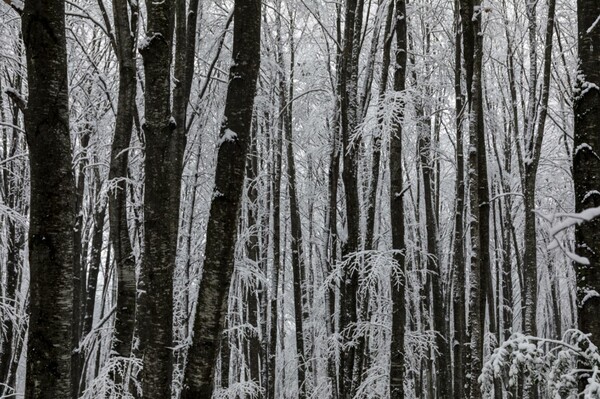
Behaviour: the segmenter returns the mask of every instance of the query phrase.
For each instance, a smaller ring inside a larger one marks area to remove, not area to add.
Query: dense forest
[[[600,398],[600,155],[600,13],[599,0],[2,0],[0,14],[0,398],[291,399]]]

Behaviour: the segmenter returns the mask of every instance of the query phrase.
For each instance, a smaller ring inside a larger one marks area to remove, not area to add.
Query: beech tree
[[[404,0],[395,1],[395,15],[396,19],[395,28],[396,45],[395,56],[395,66],[393,78],[393,88],[399,96],[395,118],[394,130],[392,134],[390,148],[390,202],[392,225],[392,247],[395,251],[394,256],[401,277],[399,281],[392,280],[392,329],[390,383],[390,394],[392,398],[404,398],[405,346],[405,326],[406,320],[405,297],[405,254],[404,219],[403,190],[402,149],[402,138],[403,134],[402,123],[402,93],[406,87],[407,41],[407,26],[406,4]]]
[[[596,216],[597,208],[600,204],[596,191],[600,184],[598,173],[598,159],[595,150],[599,145],[600,92],[596,83],[600,81],[600,75],[597,67],[600,60],[600,50],[594,45],[600,38],[600,30],[597,26],[600,5],[593,1],[578,0],[578,46],[580,63],[578,67],[574,106],[575,118],[573,152],[573,175],[575,191],[575,211],[580,213],[584,223],[578,224],[575,231],[575,242],[577,254],[582,257],[575,262],[577,277],[578,325],[583,332],[591,334],[591,341],[596,344],[600,341],[600,325],[597,317],[600,300],[596,295],[600,282],[600,273],[595,266],[598,264],[599,244],[598,234],[600,220]]]
[[[30,154],[30,173],[31,179],[29,241],[30,296],[29,305],[29,327],[27,343],[27,376],[25,398],[54,397],[71,397],[72,388],[71,377],[73,299],[75,268],[73,241],[73,228],[75,224],[75,183],[72,170],[69,119],[66,36],[65,31],[65,2],[60,0],[52,1],[28,1],[24,5],[22,17],[22,28],[27,64],[28,97],[25,113],[25,127]]]
[[[234,7],[233,62],[230,71],[226,104],[220,134],[215,181],[207,230],[207,238],[202,277],[196,309],[193,341],[188,354],[188,359],[183,385],[182,398],[210,397],[213,391],[214,365],[224,325],[227,308],[229,288],[233,271],[233,265],[239,209],[245,173],[246,158],[250,145],[250,133],[256,85],[260,64],[260,50],[261,0],[244,1],[236,0]]]

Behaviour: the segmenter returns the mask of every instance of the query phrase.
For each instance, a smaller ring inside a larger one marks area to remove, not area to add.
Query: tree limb
[[[5,92],[9,98],[13,101],[20,111],[24,113],[27,107],[27,102],[22,96],[22,95],[12,88],[8,88]],[[4,0],[7,2],[10,0]]]

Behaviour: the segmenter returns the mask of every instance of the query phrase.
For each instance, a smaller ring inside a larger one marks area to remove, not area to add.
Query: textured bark
[[[173,115],[176,124],[174,133],[177,138],[177,156],[183,159],[183,154],[185,150],[186,140],[187,118],[187,111],[190,95],[194,69],[194,60],[196,47],[197,25],[197,20],[199,5],[199,0],[191,0],[186,11],[186,1],[180,1],[176,2],[175,12],[176,24],[176,38],[174,68]]]
[[[482,233],[483,225],[481,220],[482,212],[480,206],[482,202],[480,197],[483,193],[481,189],[482,171],[480,158],[485,158],[481,152],[486,150],[480,134],[483,130],[482,121],[482,64],[483,38],[480,34],[481,30],[481,13],[474,15],[473,9],[480,6],[479,0],[475,0],[471,5],[468,1],[461,1],[461,12],[463,24],[463,43],[465,51],[465,62],[467,74],[467,83],[469,70],[472,71],[472,80],[470,88],[469,139],[469,148],[468,152],[470,207],[471,218],[469,224],[471,235],[471,263],[468,325],[469,323],[470,329],[471,346],[470,383],[470,398],[477,399],[482,397],[481,389],[477,380],[483,365],[483,344],[486,300],[485,289],[487,282],[483,269],[487,266],[482,258],[483,248],[482,238],[488,236]],[[467,43],[473,42],[473,59],[467,59]],[[470,29],[475,35],[471,38],[465,33]],[[465,29],[465,22],[472,26]]]
[[[173,334],[172,328],[173,306],[173,279],[176,255],[182,160],[179,154],[179,139],[174,133],[175,125],[171,116],[170,95],[174,8],[174,1],[165,0],[161,2],[147,1],[147,30],[144,43],[139,46],[143,59],[145,75],[145,123],[143,127],[145,138],[144,243],[144,252],[140,267],[139,295],[136,312],[136,328],[139,333],[139,344],[140,356],[143,360],[143,368],[140,375],[144,398],[167,398],[171,396]]]
[[[460,18],[458,1],[455,1],[455,78],[454,82],[455,88],[456,136],[456,174],[455,193],[456,197],[453,242],[453,267],[452,276],[454,284],[453,291],[454,325],[454,343],[453,347],[454,355],[453,369],[454,373],[454,396],[460,398],[465,398],[466,364],[466,355],[468,340],[466,329],[465,289],[466,271],[464,248],[464,222],[465,200],[464,161],[464,139],[463,124],[466,106],[461,88],[462,74],[462,62]]]
[[[392,275],[392,331],[391,348],[390,395],[391,399],[403,399],[405,395],[404,389],[405,367],[405,351],[404,347],[406,315],[405,304],[405,261],[404,257],[405,245],[405,230],[403,196],[402,145],[403,131],[401,121],[403,114],[403,104],[399,102],[396,106],[395,122],[391,133],[390,156],[390,196],[392,239],[392,247],[396,252],[394,256],[399,272]],[[396,38],[395,64],[393,89],[400,95],[405,90],[407,57],[407,25],[406,4],[405,0],[395,0],[396,16],[395,28]],[[395,280],[396,275],[400,276],[399,281]]]
[[[133,339],[135,319],[136,284],[135,263],[127,219],[128,168],[129,150],[133,126],[136,103],[136,75],[135,38],[137,31],[137,8],[133,6],[129,12],[126,0],[113,0],[114,27],[119,67],[119,93],[114,136],[111,148],[109,178],[115,186],[109,197],[109,208],[110,240],[116,265],[117,285],[117,294],[115,332],[115,340],[113,346],[114,355],[122,357],[130,357]],[[95,298],[95,286],[88,290],[90,300]],[[122,383],[118,372],[114,377],[116,383]],[[90,283],[95,282],[90,278]]]
[[[245,169],[246,158],[250,143],[250,131],[257,79],[260,63],[260,46],[261,4],[260,0],[237,1],[234,6],[233,61],[231,67],[223,124],[221,130],[221,142],[218,152],[214,191],[207,229],[207,238],[203,274],[197,303],[193,342],[189,350],[187,367],[185,373],[182,398],[210,398],[213,388],[214,362],[222,332],[223,324],[226,314],[229,290],[233,268],[235,244]]]
[[[340,82],[340,108],[343,169],[342,176],[346,206],[346,221],[348,235],[342,249],[343,257],[353,254],[359,250],[360,230],[360,211],[358,179],[358,143],[351,142],[351,138],[357,126],[358,106],[358,63],[360,48],[360,38],[364,0],[346,0],[343,48],[341,61]],[[340,293],[340,332],[348,334],[347,327],[358,321],[357,304],[357,293],[359,281],[359,273],[354,261],[350,261],[343,271]],[[352,344],[342,348],[341,357],[341,367],[342,377],[340,381],[340,397],[345,398],[353,398],[356,387],[354,383],[354,366],[358,350]]]
[[[600,59],[600,28],[592,28],[600,11],[600,3],[594,0],[578,0],[578,45],[580,64],[574,108],[575,118],[573,162],[573,173],[575,192],[575,208],[577,212],[600,206],[600,197],[597,193],[600,189],[600,160],[597,155],[600,144],[600,92],[596,85],[600,85],[600,70],[598,66]],[[577,283],[578,315],[578,327],[585,333],[591,334],[591,340],[596,345],[600,345],[600,297],[587,294],[593,290],[600,292],[600,217],[578,225],[575,230],[576,248],[577,254],[588,259],[589,264],[575,264]]]
[[[69,131],[68,88],[65,22],[65,3],[61,0],[27,0],[23,9],[22,30],[26,51],[29,100],[25,116],[25,126],[30,152],[31,191],[30,202],[29,256],[30,274],[29,329],[27,348],[27,369],[25,398],[67,398],[72,396],[71,371],[74,266],[73,229],[75,225],[75,183],[72,171],[71,147]]]

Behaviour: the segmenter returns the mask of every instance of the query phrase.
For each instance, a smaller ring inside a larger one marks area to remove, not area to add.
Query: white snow
[[[580,305],[583,306],[587,301],[588,300],[595,297],[600,297],[600,293],[599,293],[595,290],[585,290],[585,295],[583,299],[582,300]]]
[[[565,251],[565,254],[573,261],[579,264],[585,265],[589,265],[590,263],[590,261],[585,257],[580,256],[574,253],[569,251]]]
[[[236,141],[238,136],[235,132],[230,129],[225,129],[224,133],[219,140],[218,143],[219,146],[223,143],[227,141],[232,142]]]
[[[589,190],[585,195],[582,201],[583,202],[584,202],[588,199],[593,195],[600,195],[600,191],[596,190]]]
[[[592,147],[588,144],[587,143],[583,143],[579,145],[578,145],[575,150],[574,153],[576,154],[580,151],[584,149],[590,149],[588,150],[593,151]]]
[[[597,26],[600,21],[600,15],[599,15],[591,26],[587,29],[586,33],[589,34],[591,33],[593,29]]]
[[[557,216],[566,218],[565,219],[553,227],[550,231],[550,235],[554,236],[561,231],[566,229],[577,224],[578,225],[584,222],[588,222],[597,217],[600,216],[600,207],[593,207],[595,208],[590,208],[578,213],[570,213],[557,215]]]
[[[155,33],[149,33],[145,36],[143,36],[139,42],[138,46],[138,50],[142,51],[146,49],[154,39],[162,37],[162,33],[153,32]]]

